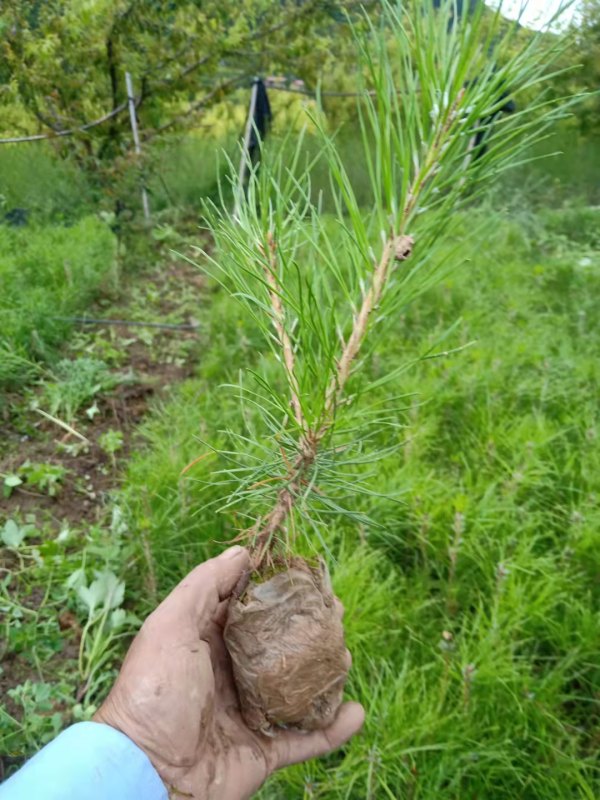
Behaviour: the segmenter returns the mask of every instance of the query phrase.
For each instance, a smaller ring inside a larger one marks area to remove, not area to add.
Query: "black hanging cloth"
[[[248,145],[248,152],[251,163],[256,163],[260,148],[260,144],[267,135],[272,119],[272,113],[266,87],[262,79],[256,78],[253,83],[256,88],[256,95],[253,112],[252,122]]]

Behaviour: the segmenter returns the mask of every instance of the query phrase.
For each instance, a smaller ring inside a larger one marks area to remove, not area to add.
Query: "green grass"
[[[557,129],[549,139],[537,146],[532,156],[540,156],[552,153],[560,154],[555,157],[532,163],[520,174],[521,183],[529,184],[529,198],[539,208],[548,205],[555,207],[573,204],[600,205],[600,187],[597,179],[600,162],[597,136],[585,137],[579,134],[575,125],[564,125]]]
[[[378,466],[372,488],[403,501],[354,500],[381,525],[366,531],[334,518],[325,537],[333,555],[335,588],[347,607],[346,630],[355,661],[348,693],[367,707],[366,731],[330,760],[296,767],[271,780],[262,798],[312,797],[328,798],[592,798],[600,789],[597,770],[600,662],[598,614],[600,452],[597,404],[600,368],[594,355],[600,345],[599,313],[600,261],[597,254],[573,241],[565,248],[565,234],[539,218],[509,219],[484,209],[493,218],[486,243],[463,247],[467,265],[399,318],[373,360],[372,376],[409,356],[420,357],[460,315],[463,322],[441,348],[476,342],[455,356],[420,362],[381,395],[411,395],[403,418],[405,447]],[[204,506],[219,495],[214,457],[198,463],[183,480],[180,469],[207,449],[199,440],[222,445],[225,426],[256,437],[262,429],[259,416],[241,418],[237,400],[220,384],[236,380],[238,370],[256,364],[256,334],[234,301],[217,294],[210,313],[201,373],[145,426],[147,447],[132,458],[123,495],[133,536],[147,541],[152,556],[130,590],[137,597],[150,571],[161,595],[195,563],[218,549],[234,533],[235,519],[219,516]],[[147,596],[136,604],[139,614],[148,612],[155,598]],[[382,430],[377,446],[390,444],[390,434]],[[465,218],[465,234],[474,221]]]
[[[93,176],[86,175],[72,160],[56,158],[44,142],[0,147],[0,217],[15,208],[24,208],[37,223],[72,222],[95,211],[114,208],[114,195],[102,197],[93,181]],[[237,165],[239,158],[236,125],[227,127],[228,134],[218,141],[204,131],[184,137],[169,138],[146,149],[149,197],[153,215],[178,210],[197,214],[206,197],[216,197],[218,180],[225,174],[225,157],[216,157],[217,152],[226,151]],[[537,208],[600,203],[600,191],[597,178],[599,163],[597,140],[593,137],[583,138],[568,124],[560,125],[549,139],[536,146],[530,155],[536,159],[552,153],[562,153],[557,157],[535,161],[519,169],[518,181],[511,175],[503,179],[498,190],[504,200],[516,195]],[[350,121],[339,130],[336,141],[346,163],[359,201],[369,203],[371,190],[356,121]],[[129,209],[140,213],[139,187],[140,177],[138,169],[131,165],[121,176],[117,191]],[[314,200],[322,192],[325,210],[331,207],[329,179],[324,165],[317,163],[313,175]],[[320,145],[309,135],[306,141],[306,158],[314,158]],[[290,131],[276,117],[274,137]],[[284,122],[290,121],[284,113]]]
[[[168,140],[163,144],[154,147],[149,155],[151,173],[149,188],[153,212],[177,208],[199,213],[206,198],[214,195],[216,200],[218,182],[226,169],[226,158],[218,155],[222,150],[230,153],[235,160],[239,158],[237,140],[231,137],[218,141],[202,134]]]
[[[109,290],[116,282],[116,240],[107,226],[97,218],[87,216],[71,227],[41,226],[18,228],[0,227],[0,281],[2,288],[0,299],[0,387],[18,384],[35,374],[35,362],[52,360],[71,327],[68,322],[56,318],[78,314],[103,290]]]

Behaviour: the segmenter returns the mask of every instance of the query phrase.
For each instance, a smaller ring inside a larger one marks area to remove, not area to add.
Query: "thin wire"
[[[290,93],[300,94],[312,97],[316,97],[318,93],[306,89],[294,88],[275,84],[265,80],[265,86],[270,90],[282,91]],[[361,92],[351,92],[321,91],[319,96],[338,97],[354,97],[375,96],[375,91]]]
[[[22,137],[18,137],[4,138],[0,139],[0,144],[18,143],[45,140],[73,135],[77,133],[82,132],[102,124],[112,118],[123,112],[128,107],[128,101],[126,101],[102,117],[79,127],[63,131],[59,131],[48,134],[40,134]]]
[[[132,321],[116,319],[98,319],[83,317],[51,317],[52,320],[70,322],[87,325],[116,325],[161,328],[175,330],[191,330],[195,331],[200,328],[200,324],[174,324],[150,322],[138,321]]]

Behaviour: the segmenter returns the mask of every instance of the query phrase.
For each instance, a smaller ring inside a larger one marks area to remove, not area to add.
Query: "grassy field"
[[[335,588],[346,606],[346,632],[355,659],[347,694],[367,706],[366,729],[344,751],[322,761],[293,768],[273,778],[259,796],[272,800],[288,798],[457,798],[593,798],[599,796],[600,648],[598,641],[600,446],[598,419],[599,364],[600,216],[583,190],[563,208],[563,197],[548,190],[543,205],[505,188],[501,201],[466,212],[458,241],[463,262],[443,284],[404,311],[371,361],[372,378],[408,358],[415,366],[380,392],[380,400],[405,395],[400,431],[381,430],[374,447],[403,442],[370,479],[373,489],[389,498],[349,498],[378,524],[369,528],[334,519],[326,534]],[[68,411],[72,424],[92,442],[87,450],[49,422],[35,423],[34,406],[47,410],[68,381],[45,375],[10,399],[0,453],[5,509],[0,514],[0,656],[0,755],[8,772],[71,720],[89,718],[111,683],[126,641],[144,616],[191,566],[220,548],[234,533],[236,520],[208,507],[219,495],[217,458],[201,460],[182,477],[181,470],[213,445],[224,445],[228,429],[261,437],[261,416],[241,413],[234,393],[223,385],[236,382],[240,371],[261,361],[258,336],[240,306],[171,255],[169,247],[185,252],[201,235],[162,225],[154,229],[154,243],[135,256],[143,263],[124,283],[120,305],[113,300],[94,310],[103,316],[180,323],[199,318],[199,335],[167,337],[147,329],[105,328],[73,334],[60,354],[87,375],[84,359],[102,362],[106,380],[81,378]],[[146,392],[143,410],[133,419],[112,412],[119,401],[131,416],[131,397]],[[145,391],[152,377],[172,386],[168,392]],[[484,239],[470,241],[469,230],[486,220]],[[9,280],[25,303],[29,287],[15,277]],[[423,356],[464,346],[460,352],[430,360]]]
[[[39,363],[50,361],[72,327],[65,318],[82,311],[104,291],[108,293],[117,287],[117,242],[110,230],[99,218],[88,216],[75,223],[72,227],[48,226],[11,228],[0,225],[0,282],[2,289],[0,300],[0,390],[21,383],[36,374]]]
[[[409,355],[418,360],[459,316],[463,321],[449,344],[476,343],[458,355],[419,363],[388,393],[408,395],[402,454],[385,462],[373,479],[373,487],[403,503],[373,501],[362,507],[382,526],[368,531],[333,522],[326,539],[334,557],[334,585],[345,604],[348,641],[356,659],[349,693],[367,705],[368,727],[341,758],[297,768],[272,782],[263,797],[562,797],[595,797],[598,708],[597,580],[600,563],[597,546],[598,441],[596,399],[600,375],[593,354],[598,344],[598,254],[584,245],[575,245],[538,217],[509,219],[497,215],[483,254],[479,244],[468,252],[469,263],[448,282],[407,311],[374,361],[376,371]],[[179,478],[182,467],[205,450],[197,438],[220,444],[224,427],[260,436],[260,418],[241,420],[236,400],[221,386],[256,359],[252,333],[230,300],[220,297],[212,309],[209,342],[197,380],[189,383],[146,427],[147,448],[131,460],[124,493],[130,518],[149,539],[154,578],[161,592],[233,531],[230,523],[202,510],[218,490],[210,486],[216,463],[201,462],[186,482]],[[383,431],[378,446],[391,443]]]

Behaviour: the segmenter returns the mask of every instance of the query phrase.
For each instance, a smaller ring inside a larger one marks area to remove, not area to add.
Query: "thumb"
[[[248,550],[238,545],[229,548],[218,556],[206,562],[206,566],[211,568],[220,600],[224,600],[230,596],[238,582],[249,568],[250,564],[250,558]]]
[[[343,705],[333,723],[326,729],[305,734],[294,732],[287,732],[278,736],[273,743],[275,751],[275,768],[277,769],[324,755],[340,747],[360,730],[364,722],[365,714],[363,707],[357,702],[348,702]]]
[[[229,596],[240,578],[249,567],[250,558],[247,550],[239,545],[228,549],[218,556],[198,565],[180,582],[149,619],[155,621],[159,620],[164,625],[166,620],[172,620],[174,625],[179,629],[182,619],[188,618],[190,613],[194,619],[211,618],[220,601]]]

